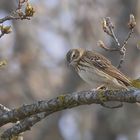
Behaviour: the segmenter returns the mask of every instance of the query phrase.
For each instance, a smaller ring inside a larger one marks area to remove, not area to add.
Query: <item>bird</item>
[[[77,48],[75,49],[71,49],[67,52],[66,57],[66,59],[69,65],[73,67],[74,69],[84,81],[91,85],[95,85],[96,82],[97,86],[97,89],[99,89],[103,87],[105,87],[105,89],[127,89],[128,91],[129,87],[131,87],[140,88],[140,80],[132,80],[126,76],[119,70],[114,66],[112,65],[111,61],[101,54],[97,52],[88,50],[81,48]]]

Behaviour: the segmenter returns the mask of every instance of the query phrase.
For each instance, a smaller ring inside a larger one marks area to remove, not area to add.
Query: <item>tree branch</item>
[[[4,112],[10,111],[10,109],[1,104],[0,105],[0,116],[2,113],[6,113]]]
[[[45,117],[49,115],[49,113],[39,113],[41,114],[34,115],[21,121],[12,127],[8,129],[4,132],[3,133],[1,136],[1,138],[5,139],[6,138],[11,138],[11,137],[19,135],[21,133],[31,129],[31,127],[41,120],[45,118]]]
[[[104,102],[112,101],[116,101],[132,103],[140,102],[140,90],[132,89],[128,90],[105,90],[107,91],[99,90],[89,90],[85,91],[75,92],[71,94],[61,95],[55,98],[51,99],[47,101],[39,101],[35,103],[28,105],[24,105],[16,109],[13,109],[4,113],[0,115],[0,126],[2,126],[10,122],[15,123],[13,122],[19,121],[21,121],[11,128],[5,131],[1,136],[3,138],[7,138],[13,136],[30,129],[32,126],[38,122],[43,119],[47,116],[55,112],[70,108],[71,108],[82,105],[88,105],[93,103],[97,104],[101,104]]]

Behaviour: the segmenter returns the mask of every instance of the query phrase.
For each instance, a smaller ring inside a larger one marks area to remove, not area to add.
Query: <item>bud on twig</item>
[[[7,61],[5,60],[1,61],[0,62],[0,68],[6,65],[7,65]]]
[[[102,48],[105,48],[105,45],[102,40],[99,40],[97,43],[98,46]]]
[[[110,18],[111,17],[107,17],[105,18],[106,22],[106,23],[109,29],[114,28],[114,26]]]
[[[2,25],[1,24],[0,29],[3,35],[4,34],[8,34],[12,32],[11,26],[4,26]]]
[[[130,14],[130,18],[128,24],[129,29],[133,29],[136,25],[136,21],[135,18],[133,14]]]
[[[110,35],[110,31],[107,25],[106,19],[104,18],[103,17],[102,23],[102,27],[104,32]]]
[[[25,15],[29,17],[32,17],[35,12],[35,11],[31,4],[27,3],[25,10]]]

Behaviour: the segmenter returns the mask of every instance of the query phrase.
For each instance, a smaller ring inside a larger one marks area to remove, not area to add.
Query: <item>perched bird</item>
[[[94,51],[84,50],[86,49],[77,48],[79,49],[73,49],[69,50],[66,56],[67,61],[76,71],[83,80],[92,85],[96,83],[97,85],[101,87],[105,87],[108,89],[128,89],[128,87],[131,87],[140,88],[140,81],[135,80],[131,80],[121,72],[114,66],[113,66],[109,60],[102,55]]]

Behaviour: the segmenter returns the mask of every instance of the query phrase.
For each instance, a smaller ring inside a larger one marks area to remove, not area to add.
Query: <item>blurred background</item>
[[[13,25],[13,31],[11,34],[5,35],[0,39],[0,60],[6,59],[8,61],[8,65],[0,70],[0,103],[10,108],[13,108],[39,100],[49,99],[65,93],[70,93],[81,90],[90,89],[94,88],[88,85],[70,68],[66,65],[65,55],[69,49],[79,47],[97,51],[103,54],[110,59],[115,66],[119,63],[120,55],[116,52],[106,52],[97,46],[97,41],[100,40],[104,41],[106,45],[111,47],[115,45],[112,39],[103,32],[101,25],[101,20],[103,17],[110,16],[115,25],[115,31],[121,43],[126,38],[128,31],[127,23],[129,19],[129,14],[133,13],[136,17],[137,25],[135,29],[135,33],[129,41],[126,54],[125,62],[120,70],[131,78],[140,77],[140,51],[136,46],[140,47],[140,1],[138,0],[133,1],[131,0],[83,0],[30,0],[36,11],[35,16],[29,21],[9,21],[4,23],[4,25]],[[94,104],[89,106],[82,106],[75,108],[58,112],[49,116],[39,123],[34,126],[31,130],[24,133],[24,139],[27,140],[31,139],[38,140],[140,140],[140,107],[135,104],[125,104],[122,108],[110,110],[99,105]],[[0,0],[0,18],[4,17],[17,7],[18,0]]]

